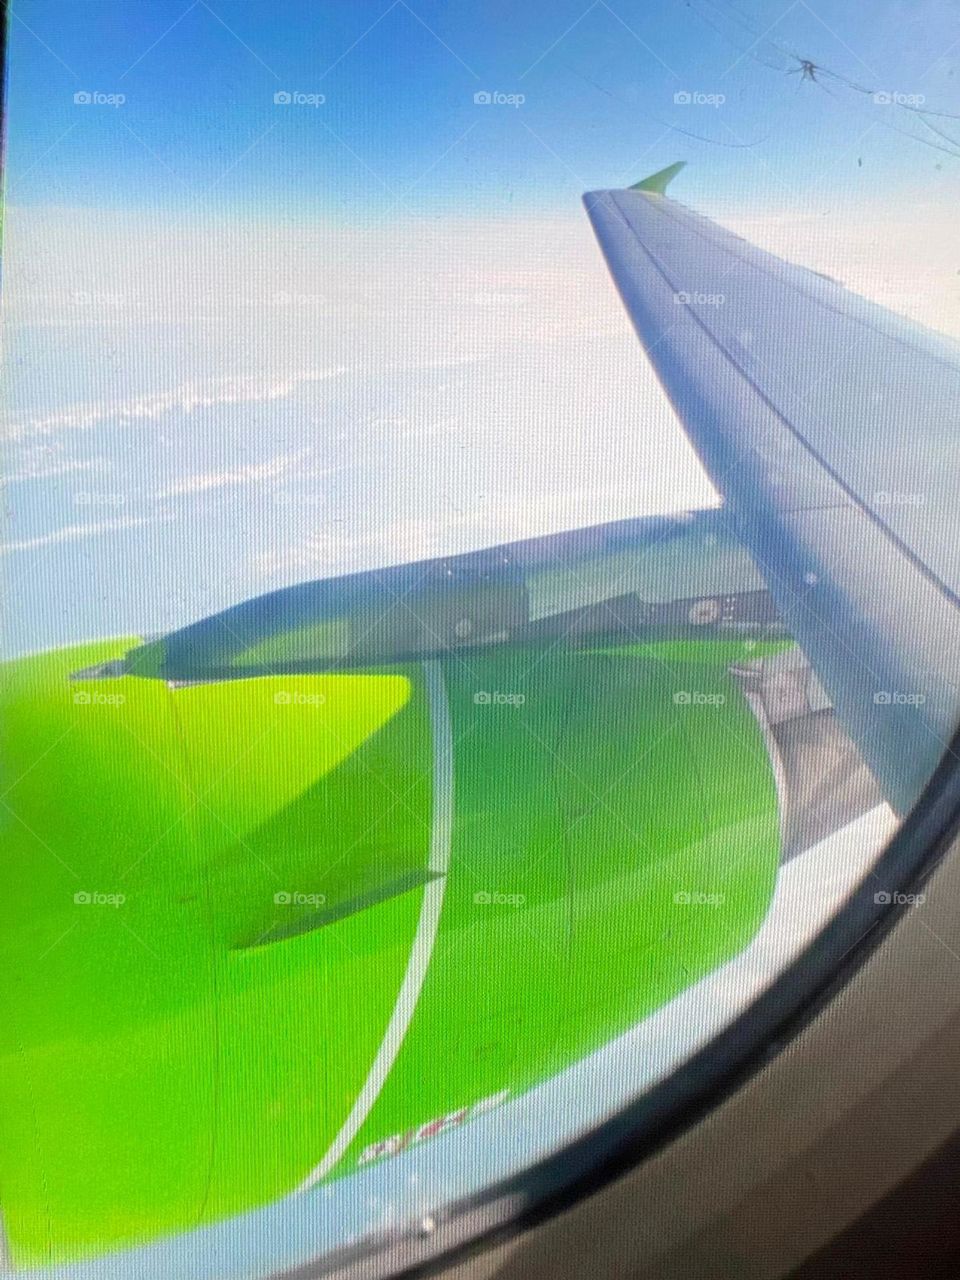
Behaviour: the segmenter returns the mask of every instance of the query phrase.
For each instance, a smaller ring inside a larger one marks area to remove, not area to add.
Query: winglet
[[[629,189],[639,191],[656,193],[661,195],[665,194],[667,186],[680,170],[685,167],[687,161],[679,161],[632,185]]]

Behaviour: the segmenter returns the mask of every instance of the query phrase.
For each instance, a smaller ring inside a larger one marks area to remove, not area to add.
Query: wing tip
[[[672,179],[686,166],[686,161],[680,160],[652,174],[646,178],[630,186],[629,190],[638,191],[663,195]]]

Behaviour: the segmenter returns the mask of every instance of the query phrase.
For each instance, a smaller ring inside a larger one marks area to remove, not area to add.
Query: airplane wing
[[[960,469],[960,346],[857,296],[833,280],[762,251],[664,195],[675,165],[630,189],[590,191],[583,201],[636,332],[684,428],[723,498],[735,529],[751,552],[790,632],[797,638],[892,806],[902,814],[911,808],[949,743],[958,719],[960,632]]]
[[[76,677],[137,675],[184,683],[294,673],[334,672],[463,654],[501,645],[572,643],[617,634],[634,640],[691,634],[770,639],[786,635],[766,585],[719,508],[672,516],[639,518],[553,534],[462,554],[298,584],[254,598],[131,650],[124,659],[77,673]]]

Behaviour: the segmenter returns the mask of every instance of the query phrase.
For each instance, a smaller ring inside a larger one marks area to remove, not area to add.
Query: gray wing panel
[[[181,683],[291,673],[353,669],[453,655],[500,645],[567,641],[577,646],[588,637],[654,638],[690,634],[748,638],[782,636],[785,632],[757,567],[732,530],[725,511],[708,509],[669,517],[646,517],[568,531],[458,555],[299,584],[263,595],[139,646],[123,659],[78,673],[82,678],[137,675]]]
[[[633,191],[589,192],[584,202],[637,332],[690,438],[719,490],[791,628],[829,691],[851,736],[868,760],[889,800],[901,813],[910,808],[948,744],[960,710],[960,534],[958,530],[958,442],[960,438],[960,347],[850,293],[834,281],[771,256],[662,196]]]

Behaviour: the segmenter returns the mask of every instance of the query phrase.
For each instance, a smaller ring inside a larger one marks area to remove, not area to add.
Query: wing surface
[[[850,292],[831,279],[768,254],[667,197],[658,185],[587,193],[583,201],[637,334],[698,454],[725,501],[733,527],[751,552],[790,631],[801,644],[890,802],[901,814],[910,808],[950,742],[960,709],[957,660],[960,655],[960,346]]]

